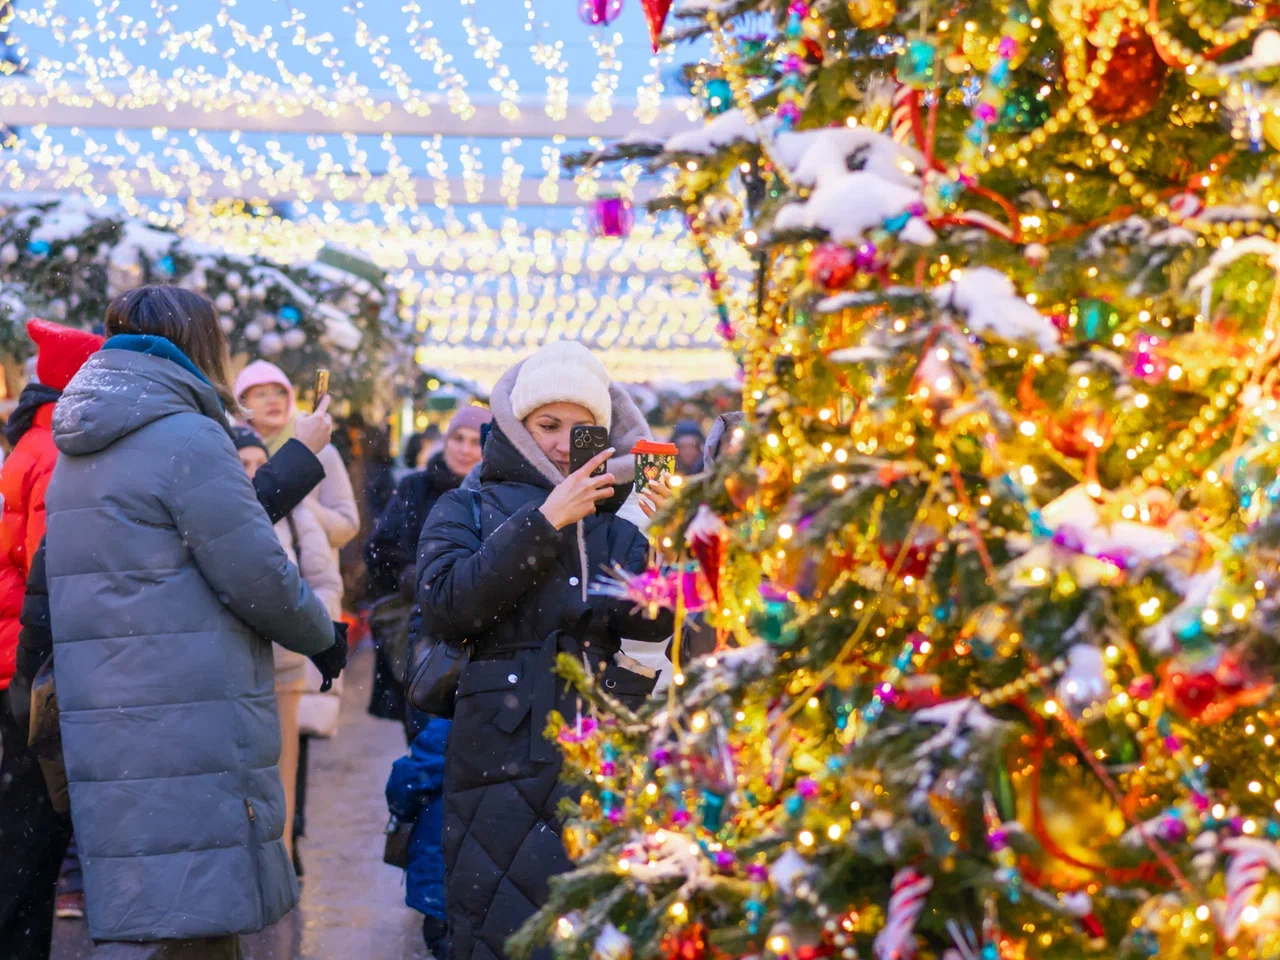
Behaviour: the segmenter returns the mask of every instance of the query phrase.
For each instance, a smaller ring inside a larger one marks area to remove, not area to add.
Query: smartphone
[[[570,437],[570,472],[575,472],[608,447],[609,438],[607,427],[579,425],[571,428]],[[600,463],[591,475],[595,476],[604,474],[607,467],[606,463]]]
[[[320,368],[316,370],[314,385],[314,402],[318,403],[329,391],[329,385],[330,371],[325,368]]]

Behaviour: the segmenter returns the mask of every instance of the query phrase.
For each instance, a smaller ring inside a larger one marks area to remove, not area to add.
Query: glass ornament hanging
[[[623,238],[629,235],[634,223],[634,217],[631,202],[623,197],[612,195],[595,198],[590,215],[590,228],[593,235],[602,238]]]
[[[620,15],[622,8],[622,0],[580,0],[578,11],[580,17],[584,23],[593,26],[606,26],[612,24]]]

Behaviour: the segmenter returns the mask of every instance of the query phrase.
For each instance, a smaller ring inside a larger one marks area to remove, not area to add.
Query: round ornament
[[[918,535],[911,545],[907,547],[896,574],[899,579],[910,577],[916,580],[921,579],[927,575],[932,558],[938,547],[940,541],[933,539],[931,533],[927,535]],[[878,547],[879,555],[889,570],[893,570],[904,547],[903,542],[881,542]]]
[[[909,41],[898,55],[896,69],[896,75],[899,82],[914,89],[924,90],[933,84],[938,54],[936,47],[928,39],[918,38]]]
[[[215,301],[215,306],[220,312],[227,313],[234,309],[236,305],[235,297],[229,292],[223,291],[216,296]]]
[[[0,247],[0,263],[7,266],[17,262],[20,256],[16,245],[10,242]]]
[[[612,24],[620,14],[622,9],[622,0],[581,0],[578,10],[581,20],[589,26],[598,26]]]
[[[74,244],[69,244],[64,247],[61,253],[63,259],[68,262],[74,262],[79,256],[79,248]]]
[[[741,229],[743,222],[743,209],[741,203],[734,197],[728,194],[711,194],[704,199],[697,215],[699,227],[716,234],[735,234]]]
[[[27,252],[33,256],[42,257],[48,254],[51,248],[48,241],[41,239],[28,241],[27,248]]]
[[[302,314],[298,307],[291,304],[286,304],[279,309],[278,316],[281,325],[287,327],[295,326],[302,320]]]
[[[835,242],[825,242],[816,247],[810,255],[806,269],[806,275],[810,282],[823,291],[833,292],[845,289],[853,280],[857,272],[858,255],[849,248]]]
[[[1109,341],[1120,323],[1120,314],[1112,305],[1098,298],[1080,298],[1073,306],[1069,325],[1075,330],[1076,337],[1094,342]]]
[[[718,115],[728,110],[733,104],[733,96],[731,87],[728,81],[720,76],[706,81],[703,90],[703,99],[707,112],[713,115]]]
[[[1213,672],[1194,673],[1172,668],[1166,675],[1170,704],[1177,713],[1186,719],[1195,719],[1201,716],[1219,695],[1221,689]]]
[[[224,314],[219,317],[219,324],[224,333],[230,335],[235,329],[235,322],[233,318]]]
[[[301,348],[306,344],[307,338],[305,332],[300,329],[295,327],[286,331],[283,335],[284,344],[286,348],[294,350]]]
[[[225,287],[233,292],[240,289],[244,282],[243,277],[237,272],[234,271],[227,274],[224,280]]]
[[[896,0],[848,0],[847,7],[851,24],[857,29],[876,30],[883,28],[893,21],[897,13],[897,7]]]
[[[282,336],[278,333],[274,332],[267,332],[262,335],[259,344],[259,350],[262,355],[268,357],[276,356],[283,350],[284,344]]]
[[[261,339],[264,334],[262,327],[256,322],[251,322],[245,326],[243,333],[244,337],[251,342],[255,342]]]
[[[606,924],[593,945],[591,953],[591,960],[631,960],[632,954],[632,943],[630,938],[611,924]]]
[[[1007,92],[1005,103],[1000,112],[996,128],[999,132],[1018,133],[1038,129],[1049,119],[1049,106],[1047,98],[1039,93],[1046,86],[1042,83],[1037,82],[1013,88]]]
[[[1163,93],[1168,68],[1159,54],[1151,37],[1139,30],[1131,30],[1122,34],[1115,46],[1111,60],[1088,104],[1098,122],[1105,125],[1130,122],[1148,114]],[[1089,44],[1087,59],[1090,66],[1096,55],[1095,47]]]
[[[1062,418],[1050,420],[1046,428],[1046,437],[1055,450],[1067,457],[1074,459],[1083,459],[1102,450],[1110,440],[1111,426],[1105,412],[1098,408],[1082,406],[1068,411]]]

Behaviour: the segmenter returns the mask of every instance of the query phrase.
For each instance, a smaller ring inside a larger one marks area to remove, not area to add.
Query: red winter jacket
[[[13,676],[20,625],[19,619],[30,562],[45,533],[46,521],[45,492],[58,457],[50,426],[55,403],[48,402],[37,409],[31,426],[21,437],[0,470],[0,494],[3,498],[3,512],[0,516],[0,690],[7,689]]]

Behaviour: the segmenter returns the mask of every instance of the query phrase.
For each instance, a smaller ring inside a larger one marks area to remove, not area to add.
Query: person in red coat
[[[13,675],[20,626],[19,617],[31,559],[45,533],[45,491],[58,457],[50,427],[54,404],[84,361],[102,346],[103,338],[92,333],[33,318],[27,325],[28,333],[37,346],[36,375],[38,382],[28,383],[6,425],[5,434],[13,450],[0,469],[0,495],[3,499],[3,512],[0,516],[0,690],[7,689]]]
[[[15,667],[22,605],[31,562],[45,534],[45,492],[58,457],[50,426],[55,403],[80,366],[104,343],[101,336],[37,319],[28,322],[27,331],[37,347],[36,380],[26,386],[4,429],[13,450],[0,469],[0,495],[4,498],[0,519],[0,707],[6,703]],[[26,750],[27,732],[19,727],[8,709],[0,709],[0,782],[18,818],[0,825],[0,861],[21,857],[32,875],[0,894],[0,943],[17,951],[9,956],[47,957],[53,916],[52,902],[57,870],[71,830],[69,820],[52,809],[36,759]],[[69,892],[65,915],[83,915],[82,894]],[[67,879],[74,887],[74,871]]]

